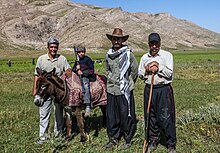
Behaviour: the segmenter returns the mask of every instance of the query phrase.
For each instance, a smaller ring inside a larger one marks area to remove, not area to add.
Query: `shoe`
[[[151,153],[156,150],[157,146],[157,144],[153,142],[152,142],[149,144],[148,145],[145,153]]]
[[[36,141],[35,144],[40,145],[42,145],[47,141],[45,140],[40,139]]]
[[[91,109],[88,107],[86,107],[85,114],[84,116],[86,117],[90,117],[91,115]]]
[[[105,149],[112,148],[113,146],[118,144],[118,141],[116,140],[112,140],[110,141],[106,144],[104,145]]]
[[[176,149],[173,147],[169,147],[168,149],[168,153],[176,153]]]
[[[129,147],[131,147],[131,143],[126,143],[120,148],[124,150],[131,148]]]
[[[61,139],[65,137],[65,136],[63,132],[57,132],[59,133],[55,133],[54,136],[56,139]]]

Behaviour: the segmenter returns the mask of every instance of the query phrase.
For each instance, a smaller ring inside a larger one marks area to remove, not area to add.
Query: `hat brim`
[[[129,35],[122,36],[118,36],[107,34],[106,35],[109,40],[112,40],[113,36],[114,37],[122,38],[123,39],[122,42],[125,42],[129,37]]]
[[[156,38],[153,38],[148,41],[149,43],[152,42],[160,42],[160,39]]]

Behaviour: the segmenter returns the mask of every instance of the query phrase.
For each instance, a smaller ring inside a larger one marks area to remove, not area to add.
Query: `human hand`
[[[76,65],[76,69],[79,70],[80,70],[80,65],[78,65],[80,64]]]
[[[36,89],[34,89],[32,93],[32,96],[35,97],[36,93]]]
[[[82,75],[83,74],[81,70],[79,70],[77,71],[78,75]]]
[[[68,69],[64,72],[63,78],[65,79],[68,78],[72,76],[72,71],[70,68]]]
[[[155,73],[157,72],[159,68],[157,67],[159,67],[159,63],[158,63],[155,61],[151,62],[150,63],[146,65],[145,70],[146,68],[146,72],[150,72]]]
[[[147,80],[148,79],[148,75],[145,75],[144,78],[144,80]]]
[[[158,67],[154,65],[154,66],[151,67],[150,70],[152,73],[156,73],[158,71]]]

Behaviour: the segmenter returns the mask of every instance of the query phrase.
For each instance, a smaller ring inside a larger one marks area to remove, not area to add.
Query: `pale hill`
[[[27,49],[31,48],[36,49],[40,49],[45,48],[47,40],[50,36],[55,37],[61,41],[61,49],[71,49],[74,45],[82,43],[91,51],[107,49],[111,44],[105,36],[106,33],[112,33],[115,26],[124,29],[125,34],[131,35],[127,42],[134,51],[142,51],[147,49],[147,37],[150,32],[157,32],[161,34],[163,47],[173,49],[220,48],[220,34],[211,31],[200,27],[186,20],[178,19],[167,13],[152,14],[144,13],[132,13],[123,11],[121,8],[111,8],[113,9],[102,8],[95,6],[78,4],[65,0],[1,0],[0,5],[0,29],[0,48],[5,49],[12,48],[23,49]]]

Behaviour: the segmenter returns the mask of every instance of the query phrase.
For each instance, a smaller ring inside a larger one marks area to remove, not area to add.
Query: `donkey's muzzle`
[[[39,107],[43,106],[44,102],[44,100],[38,95],[37,94],[34,98],[34,104]]]

